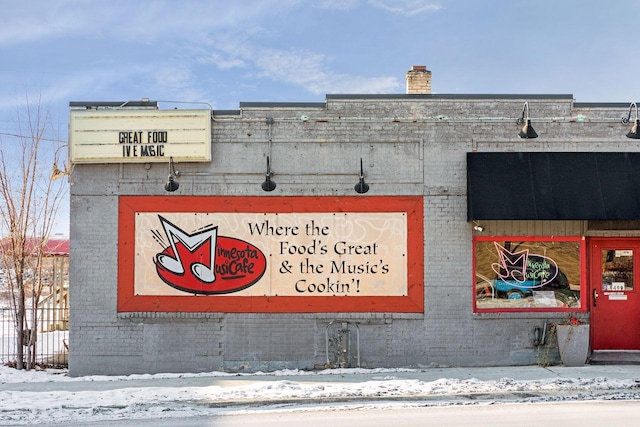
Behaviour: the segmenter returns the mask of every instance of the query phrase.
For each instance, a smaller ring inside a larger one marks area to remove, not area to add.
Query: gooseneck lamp
[[[629,124],[630,120],[632,109],[635,109],[635,118],[634,123],[631,130],[625,136],[632,139],[640,139],[640,135],[639,130],[640,120],[638,116],[638,108],[636,103],[630,103],[628,115],[626,118],[622,118],[622,124]]]
[[[365,176],[363,170],[363,162],[361,157],[360,162],[360,166],[359,181],[355,186],[355,191],[359,194],[363,194],[368,192],[369,190],[369,186],[364,180]]]
[[[179,176],[179,171],[175,170],[173,159],[173,157],[170,157],[168,182],[165,184],[164,189],[168,192],[172,192],[176,191],[179,187],[179,183],[174,179],[178,176]]]
[[[531,124],[531,121],[529,117],[529,109],[528,102],[525,102],[523,108],[522,113],[522,117],[517,120],[517,124],[524,124],[524,125],[519,133],[519,137],[525,139],[530,139],[537,138],[538,135],[533,128]]]

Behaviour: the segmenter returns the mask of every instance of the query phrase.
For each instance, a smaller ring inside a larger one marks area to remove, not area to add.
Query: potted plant
[[[564,366],[582,366],[586,363],[589,353],[589,347],[590,333],[589,324],[575,317],[572,316],[565,321],[557,323],[555,325],[559,353]]]

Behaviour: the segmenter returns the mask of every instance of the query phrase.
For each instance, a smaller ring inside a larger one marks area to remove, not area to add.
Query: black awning
[[[467,152],[467,192],[468,220],[640,220],[640,153],[574,152],[551,153],[531,152],[503,153],[487,152]]]

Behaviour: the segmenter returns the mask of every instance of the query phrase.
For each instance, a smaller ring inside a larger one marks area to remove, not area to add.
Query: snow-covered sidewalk
[[[0,366],[0,424],[22,425],[71,422],[76,423],[102,420],[199,416],[273,405],[313,405],[358,401],[381,402],[404,402],[408,404],[465,404],[501,401],[609,400],[613,399],[640,400],[640,365],[587,366],[577,368],[527,366],[521,367],[399,369],[336,369],[313,372],[299,371],[279,371],[271,373],[235,374],[216,372],[193,374],[161,374],[149,375],[68,377],[65,370],[56,370],[22,372]]]

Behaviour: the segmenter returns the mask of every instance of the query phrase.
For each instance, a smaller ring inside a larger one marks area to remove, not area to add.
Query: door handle
[[[598,290],[594,288],[592,292],[593,298],[593,305],[595,308],[596,304],[596,301],[599,295],[597,291]]]

